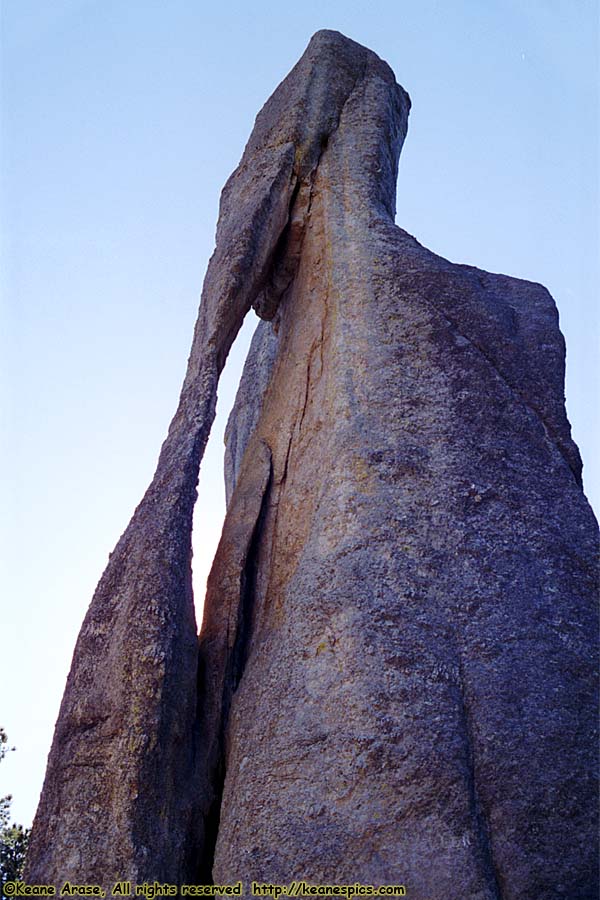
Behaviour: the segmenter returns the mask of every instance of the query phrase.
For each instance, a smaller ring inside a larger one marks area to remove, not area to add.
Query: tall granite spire
[[[581,465],[564,409],[564,345],[553,300],[543,286],[446,262],[394,225],[397,164],[411,103],[388,67],[373,53],[333,31],[316,33],[300,61],[261,110],[241,162],[223,190],[215,251],[208,268],[186,379],[153,481],[109,561],[82,627],[59,716],[28,858],[29,881],[86,883],[227,881],[404,883],[414,900],[462,897],[484,900],[596,897],[595,741],[597,525],[581,490]],[[214,414],[218,377],[242,321],[252,305],[263,320],[254,338],[227,433],[228,514],[208,585],[205,616],[198,647],[191,589],[191,530],[198,469]]]

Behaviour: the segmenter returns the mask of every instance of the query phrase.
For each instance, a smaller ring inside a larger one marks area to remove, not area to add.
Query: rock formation
[[[446,262],[394,224],[397,165],[411,103],[388,67],[373,53],[332,31],[315,34],[304,55],[260,112],[242,160],[223,190],[214,256],[209,264],[183,392],[150,486],[110,559],[81,630],[56,729],[30,849],[27,877],[30,882],[163,882],[238,881],[404,884],[413,900],[596,898],[596,523],[581,489],[581,465],[564,409],[564,345],[553,300],[543,286]],[[209,581],[198,650],[191,584],[191,533],[198,469],[214,414],[218,377],[241,322],[252,305],[260,317],[226,436],[227,517]]]

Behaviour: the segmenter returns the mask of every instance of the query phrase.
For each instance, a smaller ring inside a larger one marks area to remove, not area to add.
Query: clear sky
[[[182,0],[1,0],[1,122],[2,464],[2,665],[0,720],[18,750],[0,766],[0,794],[12,791],[15,818],[29,825],[36,807],[61,696],[78,630],[107,558],[150,481],[183,379],[203,276],[213,244],[220,189],[239,160],[256,113],[320,27],[336,29],[371,48],[388,61],[414,102],[400,168],[397,221],[422,243],[451,260],[542,282],[555,296],[568,349],[567,408],[584,461],[584,482],[589,499],[600,509],[598,418],[598,4],[589,0],[381,0],[305,0],[301,3]],[[203,467],[195,533],[194,575],[198,602],[223,517],[222,433],[253,324],[249,318],[230,358],[219,398],[219,416]]]

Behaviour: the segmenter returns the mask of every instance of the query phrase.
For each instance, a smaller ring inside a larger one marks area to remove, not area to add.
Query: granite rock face
[[[553,300],[543,286],[446,262],[394,224],[397,165],[411,103],[387,65],[371,52],[334,32],[318,32],[303,57],[260,112],[240,165],[223,191],[215,252],[208,267],[186,381],[152,484],[111,557],[81,631],[58,722],[28,861],[29,881],[237,881],[404,884],[414,900],[596,898],[596,812],[597,526],[581,489],[581,464],[564,408],[564,345]],[[226,434],[227,518],[209,581],[199,651],[192,602],[190,533],[198,469],[214,413],[218,377],[241,322],[252,305],[264,320],[257,328]]]

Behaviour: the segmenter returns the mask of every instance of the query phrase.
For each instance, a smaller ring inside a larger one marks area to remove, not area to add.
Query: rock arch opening
[[[233,407],[237,390],[253,333],[260,321],[251,310],[246,316],[230,352],[220,378],[216,413],[200,469],[198,485],[198,496],[194,510],[192,537],[192,580],[197,624],[199,631],[202,623],[207,580],[220,538],[226,509],[224,474],[225,430],[230,413]]]

